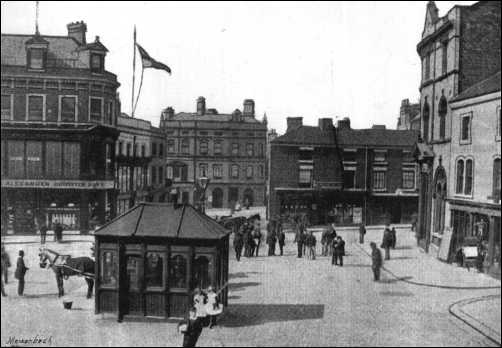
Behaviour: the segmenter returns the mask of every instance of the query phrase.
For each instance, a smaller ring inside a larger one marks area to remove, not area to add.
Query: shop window
[[[63,169],[65,178],[78,178],[80,173],[80,144],[75,142],[64,142],[63,145],[64,149],[63,150],[64,155],[63,158]],[[111,171],[111,145],[107,144],[106,149],[107,147],[106,153],[107,159],[106,157],[107,174],[113,177],[113,173]]]
[[[182,200],[182,204],[188,204],[189,202],[189,192],[185,191],[183,191],[181,196]]]
[[[140,257],[135,255],[126,255],[126,269],[127,281],[126,288],[129,290],[140,290]]]
[[[8,163],[9,177],[14,178],[24,178],[25,174],[24,159],[24,141],[7,141],[8,155]]]
[[[45,95],[27,95],[27,121],[41,121],[45,119]]]
[[[228,197],[228,201],[229,203],[233,203],[237,202],[239,198],[238,199],[239,193],[238,188],[234,187],[230,187],[229,190]]]
[[[12,108],[13,110],[12,101],[12,95],[8,95],[2,94],[1,97],[1,120],[3,121],[12,119]]]
[[[102,98],[90,97],[89,117],[90,121],[98,122],[102,122],[103,101],[103,99]]]
[[[374,171],[373,174],[373,189],[376,190],[385,190],[386,188],[386,172],[384,171]]]
[[[26,141],[26,172],[27,178],[39,178],[43,176],[41,161],[42,161],[42,142],[38,141]]]
[[[62,142],[57,142],[47,141],[46,144],[46,152],[45,157],[46,155],[45,162],[46,174],[48,178],[60,178],[62,175]]]
[[[165,259],[164,253],[159,252],[155,252],[147,252],[146,257],[145,273],[145,277],[146,287],[164,287],[164,263],[165,265],[164,257]]]
[[[60,121],[63,122],[76,122],[77,118],[77,97],[75,96],[61,96],[60,99],[60,106],[59,104],[60,112]]]
[[[170,288],[178,288],[183,289],[187,288],[188,271],[187,262],[187,256],[183,254],[172,253],[169,266],[169,276]]]
[[[101,255],[100,260],[101,260],[100,267],[100,285],[103,287],[107,287],[114,288],[117,286],[118,278],[118,262],[117,255],[116,251],[111,251],[105,250],[101,251]]]

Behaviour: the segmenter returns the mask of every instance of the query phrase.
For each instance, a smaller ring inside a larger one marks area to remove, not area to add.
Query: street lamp
[[[199,177],[198,180],[197,185],[200,192],[199,197],[200,195],[199,210],[200,212],[205,214],[205,205],[206,195],[205,195],[210,179],[204,176],[203,177]]]

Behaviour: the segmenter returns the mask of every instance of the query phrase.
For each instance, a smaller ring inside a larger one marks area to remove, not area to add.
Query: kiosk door
[[[142,289],[142,276],[141,276],[143,267],[142,263],[142,259],[140,255],[126,254],[126,280],[127,302],[124,314],[135,315],[143,315],[143,309],[141,289]]]

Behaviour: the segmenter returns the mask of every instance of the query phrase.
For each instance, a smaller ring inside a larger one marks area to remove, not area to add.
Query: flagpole
[[[135,53],[136,49],[136,26],[134,26],[133,43],[133,67],[132,82],[132,86],[131,105],[131,117],[134,117],[134,101],[135,79],[135,75],[136,55]]]

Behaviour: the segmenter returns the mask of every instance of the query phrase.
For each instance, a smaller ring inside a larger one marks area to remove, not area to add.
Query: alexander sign
[[[59,189],[114,189],[114,180],[99,180],[95,181],[73,180],[17,180],[1,179],[1,188],[36,188]]]

